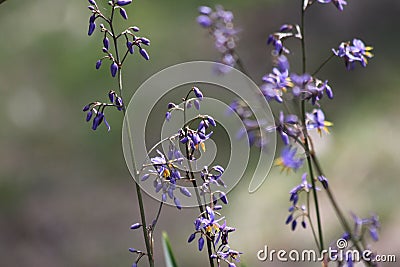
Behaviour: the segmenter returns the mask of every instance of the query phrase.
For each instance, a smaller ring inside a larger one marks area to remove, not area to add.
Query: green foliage
[[[163,232],[162,235],[162,241],[164,254],[165,258],[166,266],[169,267],[178,267],[174,256],[169,238],[166,232]]]

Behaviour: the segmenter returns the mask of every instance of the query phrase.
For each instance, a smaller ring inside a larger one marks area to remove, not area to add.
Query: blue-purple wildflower
[[[317,129],[318,132],[321,136],[323,130],[325,133],[329,133],[329,131],[328,127],[332,126],[333,125],[330,121],[325,121],[325,116],[322,110],[320,109],[314,109],[312,113],[307,113],[306,116],[307,116],[306,123],[307,129]]]
[[[296,152],[297,154],[297,148],[295,147],[290,146],[286,146],[282,149],[281,156],[275,160],[275,165],[280,166],[282,167],[282,171],[286,170],[288,173],[291,169],[292,170],[296,171],[298,169],[303,165],[304,159],[305,158],[301,158],[297,157]]]
[[[354,69],[356,62],[359,62],[365,68],[368,62],[368,59],[373,57],[372,51],[373,47],[369,46],[365,46],[362,40],[358,39],[353,39],[352,43],[348,42],[342,42],[337,50],[332,49],[333,53],[337,56],[343,58],[345,62],[346,70],[350,70]]]
[[[237,61],[235,52],[236,44],[238,37],[237,35],[239,31],[234,28],[233,19],[234,17],[232,12],[224,10],[222,6],[216,6],[214,10],[209,7],[205,6],[201,6],[198,10],[200,14],[197,18],[197,23],[204,28],[208,29],[210,33],[214,39],[215,43],[215,47],[221,54],[221,58],[220,62],[231,67],[234,67]],[[216,70],[220,73],[226,73],[230,68],[221,67],[218,65]]]

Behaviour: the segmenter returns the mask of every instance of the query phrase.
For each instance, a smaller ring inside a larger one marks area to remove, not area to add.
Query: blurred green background
[[[0,6],[0,88],[2,103],[0,107],[0,266],[14,267],[25,266],[130,266],[134,258],[128,251],[128,247],[144,248],[140,234],[129,230],[130,225],[139,220],[135,192],[121,149],[121,115],[111,111],[107,117],[113,128],[108,134],[102,126],[95,133],[84,120],[83,105],[97,99],[106,100],[106,92],[115,86],[106,66],[97,72],[93,66],[101,53],[101,35],[87,36],[88,18],[87,1],[68,1],[36,0],[26,1],[8,0]],[[399,89],[400,84],[399,23],[400,2],[388,0],[375,1],[349,0],[349,4],[341,14],[333,5],[315,5],[307,14],[307,32],[310,68],[316,67],[341,41],[357,37],[374,46],[374,57],[366,69],[359,67],[348,73],[340,60],[332,61],[318,76],[329,79],[335,94],[335,101],[323,101],[327,118],[335,124],[331,135],[316,139],[317,148],[331,185],[343,210],[348,214],[352,211],[365,218],[375,211],[382,219],[381,240],[372,247],[384,254],[400,254],[399,199],[400,145],[398,141],[400,128]],[[221,4],[234,12],[236,26],[242,29],[238,51],[256,82],[271,69],[269,50],[266,46],[266,37],[282,24],[299,22],[298,1],[236,0],[210,1],[156,0],[152,1],[136,1],[127,8],[131,24],[139,26],[143,35],[151,39],[150,61],[146,62],[139,56],[132,57],[126,69],[125,82],[131,94],[148,77],[167,66],[187,61],[216,59],[218,55],[213,48],[213,43],[205,31],[196,25],[197,6]],[[225,210],[226,218],[239,230],[229,238],[233,247],[243,251],[242,260],[248,266],[272,266],[285,264],[257,262],[256,252],[267,245],[271,248],[313,248],[313,240],[308,230],[292,232],[284,223],[287,215],[289,190],[299,182],[298,174],[286,176],[273,169],[266,183],[254,194],[248,194],[246,181],[239,184],[230,195],[230,204]],[[180,266],[206,266],[206,255],[198,253],[195,244],[188,245],[186,241],[192,230],[197,209],[186,209],[180,212],[173,208],[165,208],[155,238],[157,266],[164,266],[159,231],[164,228],[169,234]],[[327,240],[333,240],[341,234],[339,224],[326,200],[323,200],[323,218]],[[146,196],[146,203],[154,214],[157,202]],[[294,49],[294,59],[300,54]],[[294,70],[300,65],[292,64]],[[388,263],[383,266],[398,266]]]

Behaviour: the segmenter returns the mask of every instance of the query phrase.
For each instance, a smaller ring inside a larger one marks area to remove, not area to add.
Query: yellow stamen
[[[163,174],[164,178],[166,178],[170,176],[170,171],[168,169],[164,169]]]
[[[206,150],[205,145],[202,141],[202,143],[200,143],[200,145],[204,153]]]

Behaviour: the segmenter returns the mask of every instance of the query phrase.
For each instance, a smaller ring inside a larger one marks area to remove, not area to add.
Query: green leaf
[[[163,232],[162,235],[162,242],[163,248],[166,264],[167,267],[178,267],[177,263],[173,254],[171,244],[168,236],[166,232]]]

